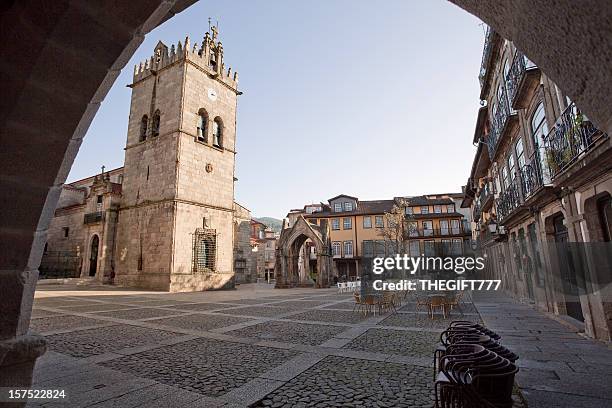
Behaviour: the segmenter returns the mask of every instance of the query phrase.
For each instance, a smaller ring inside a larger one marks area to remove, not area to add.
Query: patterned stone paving
[[[190,304],[180,304],[172,306],[168,306],[168,308],[184,310],[201,311],[206,311],[211,310],[229,308],[234,306],[229,304],[215,303],[192,303],[194,304],[188,303]]]
[[[239,292],[245,285],[237,291],[168,295],[156,298],[136,294],[50,298],[38,300],[33,310],[32,330],[45,333],[49,344],[51,367],[37,366],[42,379],[58,378],[57,388],[68,374],[70,384],[81,384],[99,399],[99,407],[145,406],[136,399],[129,405],[124,405],[132,393],[148,395],[146,390],[131,390],[129,381],[121,384],[126,390],[119,393],[111,382],[119,376],[127,376],[135,381],[156,381],[156,403],[151,406],[258,407],[431,407],[433,401],[430,361],[441,331],[452,319],[479,320],[478,314],[454,314],[451,319],[429,319],[426,314],[413,312],[414,302],[403,305],[402,312],[375,319],[351,312],[353,305],[352,295],[321,290],[274,296],[269,290],[263,294],[249,292],[239,300]],[[544,336],[537,327],[560,331],[556,324],[506,319],[509,328],[524,324],[536,336]],[[72,367],[75,362],[59,363],[64,358],[80,362],[73,375],[61,366]],[[40,309],[40,307],[61,308],[62,315]],[[108,370],[106,377],[94,378],[101,369]],[[189,401],[179,402],[178,395],[189,395]],[[175,330],[195,330],[191,336]],[[573,362],[580,370],[586,365],[580,361]],[[106,327],[84,329],[97,323]],[[531,354],[538,357],[542,352],[536,348]],[[71,313],[88,313],[88,317],[77,316]]]
[[[149,323],[152,323],[167,326],[175,327],[192,330],[210,330],[233,325],[250,321],[253,321],[253,319],[228,316],[205,314],[207,315],[197,314],[192,315],[178,316],[167,318],[150,320]]]
[[[177,387],[209,396],[218,396],[242,385],[261,374],[299,354],[295,351],[274,349],[243,344],[226,342],[211,339],[199,338],[193,340],[123,357],[103,363],[104,366]]]
[[[59,309],[64,309],[68,311],[84,313],[94,312],[101,311],[116,310],[129,309],[135,307],[127,305],[117,304],[101,303],[97,302],[95,303],[86,305],[64,306],[60,306]]]
[[[258,402],[254,407],[412,407],[429,407],[433,405],[431,377],[431,369],[406,364],[386,363],[332,356],[328,356]]]
[[[30,330],[39,333],[48,332],[58,330],[71,329],[104,324],[108,324],[108,322],[78,316],[66,315],[59,315],[55,316],[52,316],[33,319],[30,324]]]
[[[319,309],[314,309],[296,315],[292,315],[287,319],[298,320],[344,323],[356,323],[369,318],[361,313],[354,313],[350,311],[343,311]]]
[[[460,308],[453,309],[453,313],[457,315],[461,315],[461,311],[468,314],[474,313],[478,313],[473,303],[469,302],[462,303],[460,304]],[[405,312],[412,312],[417,311],[415,302],[407,302],[398,310]],[[425,306],[419,306],[418,311],[427,312],[427,307]]]
[[[169,300],[154,300],[147,299],[149,300],[136,300],[124,301],[122,302],[127,303],[140,307],[144,307],[149,306],[153,307],[160,306],[170,306],[179,304],[183,302],[181,302]]]
[[[34,319],[44,317],[54,316],[61,315],[61,313],[53,312],[40,309],[33,309],[32,311],[31,318]]]
[[[262,339],[309,345],[318,345],[326,341],[345,330],[345,327],[300,323],[277,321],[270,321],[239,329],[228,332],[227,334],[243,337],[254,337]]]
[[[463,315],[453,316],[445,319],[441,316],[437,316],[435,315],[433,320],[426,313],[396,313],[398,314],[393,314],[378,323],[379,325],[405,327],[411,327],[438,330],[443,330],[447,328],[452,320],[467,320],[480,323],[483,321],[476,315]]]
[[[274,306],[285,307],[289,307],[297,309],[309,309],[315,307],[324,305],[330,303],[329,301],[321,300],[297,300],[293,301],[286,301],[279,303],[274,304]]]
[[[254,299],[250,299],[246,298],[248,299],[244,299],[228,300],[221,303],[226,303],[239,305],[243,305],[260,304],[269,302],[274,300]]]
[[[92,305],[96,303],[85,299],[75,299],[63,297],[52,297],[48,298],[35,299],[34,303],[34,307],[68,307],[79,306]]]
[[[68,333],[57,334],[46,337],[50,349],[57,352],[70,355],[76,357],[86,357],[105,353],[132,347],[154,344],[162,340],[181,335],[173,332],[152,329],[128,325],[116,325],[108,327],[76,331]]]
[[[160,317],[182,313],[179,311],[171,311],[159,309],[151,308],[137,308],[133,309],[119,310],[107,312],[101,312],[93,314],[93,316],[102,316],[111,317],[119,319],[134,320],[148,319],[149,318]]]
[[[328,309],[347,310],[352,311],[354,308],[354,302],[339,302],[341,303],[336,303],[331,305],[325,306],[324,309]]]
[[[422,331],[404,331],[374,328],[368,330],[363,334],[344,346],[344,348],[373,352],[408,356],[413,357],[431,357],[439,340],[439,334],[437,333]]]
[[[295,308],[280,307],[266,306],[253,306],[251,307],[243,307],[235,309],[231,309],[219,311],[219,313],[259,317],[278,317],[283,314],[295,311]]]

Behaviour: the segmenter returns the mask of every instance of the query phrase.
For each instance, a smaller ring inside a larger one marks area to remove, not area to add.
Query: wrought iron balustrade
[[[487,73],[487,67],[490,56],[491,55],[494,31],[488,25],[485,36],[485,41],[483,49],[483,52],[479,77],[479,80],[481,88],[484,86],[485,80]]]
[[[521,182],[522,193],[525,200],[537,192],[544,184],[544,176],[542,171],[540,155],[539,151],[536,150],[532,155],[529,160],[519,171],[519,175]]]
[[[481,188],[478,194],[479,201],[482,207],[485,207],[487,200],[492,197],[495,192],[494,185],[490,182],[486,182]]]
[[[474,221],[479,221],[482,214],[480,202],[480,200],[477,200],[474,205],[473,214],[472,213]]]
[[[425,229],[421,228],[411,229],[408,234],[408,238],[438,237],[442,236],[461,235],[472,232],[465,229],[463,225],[455,226],[449,225],[448,227]]]
[[[502,221],[523,203],[520,184],[520,177],[516,177],[505,190],[500,194],[496,204],[496,211],[498,219]]]
[[[558,119],[553,127],[544,138],[545,158],[545,162],[550,172],[551,179],[553,179],[565,170],[581,156],[594,146],[596,142],[608,136],[607,134],[595,127],[585,115],[581,113],[574,103],[571,103],[564,111]]]
[[[505,87],[501,87],[501,95],[498,95],[498,105],[496,111],[492,112],[493,116],[491,119],[491,128],[487,142],[490,159],[494,157],[498,145],[503,131],[510,115],[514,113],[510,108]]]
[[[517,50],[514,56],[512,64],[510,69],[506,78],[506,85],[507,83],[509,101],[514,101],[518,91],[519,87],[527,69],[535,68],[537,66],[527,58],[524,54]]]
[[[98,212],[86,213],[84,216],[84,224],[91,224],[95,223],[100,222],[104,219],[104,212],[102,211],[96,211]]]

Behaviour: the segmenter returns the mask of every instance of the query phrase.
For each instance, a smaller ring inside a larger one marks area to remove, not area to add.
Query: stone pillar
[[[2,311],[0,315],[0,387],[30,387],[33,369],[37,358],[46,351],[46,342],[42,337],[28,332],[34,292],[38,276],[38,270],[0,270],[0,307]]]

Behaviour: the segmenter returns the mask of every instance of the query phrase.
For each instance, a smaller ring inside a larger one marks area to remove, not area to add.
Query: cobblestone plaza
[[[451,319],[431,319],[408,301],[396,313],[365,316],[352,312],[352,294],[338,294],[333,290],[295,289],[273,290],[268,285],[240,285],[239,290],[197,293],[164,294],[91,287],[43,286],[37,291],[31,328],[47,338],[50,350],[38,360],[32,388],[58,388],[66,390],[67,400],[50,402],[44,406],[149,407],[433,407],[432,356],[440,334]],[[551,406],[562,397],[586,407],[600,407],[612,402],[612,395],[601,374],[612,365],[612,355],[606,347],[570,331],[563,325],[527,307],[496,296],[495,302],[475,295],[474,302],[465,302],[463,315],[454,310],[452,318],[483,322],[501,334],[507,345],[521,355],[518,381],[521,391],[515,393],[515,407],[525,407],[530,400],[538,403],[533,406]]]

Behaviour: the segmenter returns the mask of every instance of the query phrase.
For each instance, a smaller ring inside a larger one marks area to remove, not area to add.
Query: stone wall
[[[115,259],[116,271],[115,282],[121,285],[158,290],[168,290],[170,279],[172,252],[174,215],[177,205],[171,201],[148,204],[138,207],[122,208],[119,213],[119,227],[117,233],[117,243]]]
[[[238,204],[234,202],[234,268],[237,283],[249,283],[255,281],[256,274],[252,273],[253,269],[254,257],[250,243],[251,221],[250,211]]]

